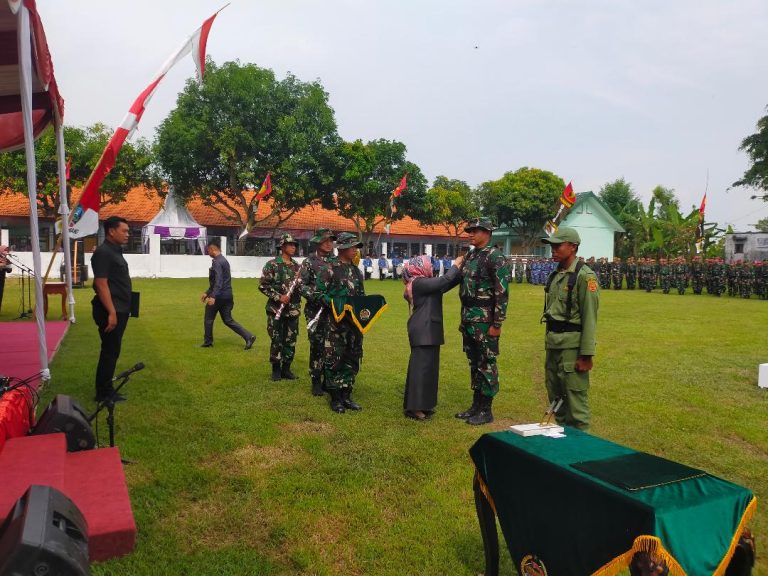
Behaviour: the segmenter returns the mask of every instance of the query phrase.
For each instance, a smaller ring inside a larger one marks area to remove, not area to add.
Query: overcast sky
[[[684,212],[700,203],[708,179],[707,219],[745,231],[760,218],[768,216],[768,203],[749,200],[750,191],[728,188],[748,167],[747,155],[737,149],[742,139],[753,132],[768,103],[768,3],[764,0],[367,0],[234,0],[218,17],[209,36],[208,53],[218,63],[236,59],[272,69],[282,78],[288,70],[304,80],[319,79],[329,93],[340,133],[346,140],[384,138],[405,142],[410,160],[418,164],[430,181],[440,174],[476,185],[527,165],[552,171],[573,184],[577,191],[598,190],[607,182],[623,176],[646,202],[657,184],[675,189]],[[66,107],[65,123],[80,126],[100,121],[114,127],[165,60],[204,20],[224,4],[224,0],[38,0]],[[194,70],[191,58],[179,63],[158,89],[140,125],[139,134],[153,139],[155,128],[175,105],[176,96]]]

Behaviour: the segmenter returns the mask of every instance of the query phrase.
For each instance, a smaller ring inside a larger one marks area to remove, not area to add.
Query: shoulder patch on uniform
[[[596,292],[598,288],[598,284],[596,279],[594,277],[590,277],[587,282],[587,287],[590,292]]]

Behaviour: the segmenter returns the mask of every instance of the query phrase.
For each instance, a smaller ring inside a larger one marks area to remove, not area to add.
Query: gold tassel
[[[490,505],[495,515],[498,516],[494,500],[493,499],[488,488],[478,470],[476,468],[476,478],[481,491]]]
[[[757,499],[753,495],[753,497],[746,509],[732,539],[731,543],[727,552],[721,561],[713,576],[724,576],[727,568],[734,554],[739,541],[747,525],[751,520],[757,509]]]
[[[655,558],[663,561],[666,565],[671,576],[686,576],[686,573],[676,560],[663,546],[660,539],[654,536],[648,535],[641,535],[634,540],[632,548],[610,561],[592,574],[592,576],[616,576],[626,569],[629,565],[634,555],[639,552],[646,552]]]

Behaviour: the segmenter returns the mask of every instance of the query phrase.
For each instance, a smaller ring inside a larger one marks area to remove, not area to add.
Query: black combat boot
[[[312,375],[312,395],[317,396],[323,396],[324,392],[322,382],[322,375]]]
[[[271,380],[274,381],[278,381],[282,379],[281,372],[281,368],[279,363],[272,363],[272,371]]]
[[[471,407],[461,412],[455,414],[455,418],[463,419],[465,420],[473,416],[477,413],[481,394],[480,390],[473,390],[473,399]]]
[[[295,380],[299,377],[293,373],[290,369],[291,363],[289,362],[283,362],[281,372],[281,378],[289,380]]]
[[[487,424],[493,422],[493,417],[491,407],[492,407],[493,397],[481,395],[478,410],[475,414],[466,420],[466,423],[472,425],[478,425]]]
[[[362,410],[362,407],[351,399],[352,388],[343,388],[341,391],[341,395],[343,406],[347,409],[351,410],[356,411]]]
[[[345,408],[342,399],[341,394],[341,390],[337,389],[334,389],[330,391],[331,400],[330,405],[331,410],[338,413],[345,413]]]

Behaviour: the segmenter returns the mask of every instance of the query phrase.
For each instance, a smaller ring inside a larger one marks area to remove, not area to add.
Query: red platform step
[[[136,527],[131,508],[129,496],[118,448],[105,448],[73,453],[66,453],[66,440],[63,433],[9,439],[0,453],[0,524],[4,519],[13,505],[32,484],[49,485],[67,495],[79,508],[88,523],[89,553],[90,561],[102,561],[128,554],[134,549],[136,537]]]

